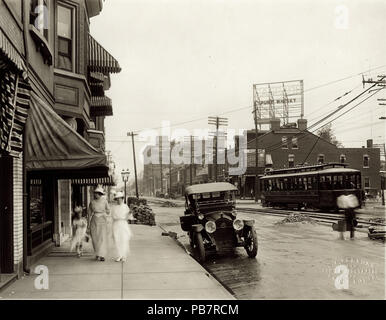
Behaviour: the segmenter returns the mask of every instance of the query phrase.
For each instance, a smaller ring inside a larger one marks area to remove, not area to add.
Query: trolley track
[[[237,211],[248,213],[265,214],[269,215],[287,217],[293,214],[303,214],[308,217],[318,222],[325,223],[333,223],[345,218],[344,213],[319,213],[312,211],[300,211],[284,209],[266,208],[258,209],[260,208],[242,208],[238,207]],[[361,229],[362,228],[367,228],[371,226],[386,226],[386,223],[373,222],[363,219],[357,219],[358,223],[357,228]]]

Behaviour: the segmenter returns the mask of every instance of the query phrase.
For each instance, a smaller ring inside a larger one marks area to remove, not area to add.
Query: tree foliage
[[[344,147],[343,146],[343,144],[339,141],[337,139],[332,128],[332,127],[331,123],[324,126],[317,131],[317,135],[321,138],[335,145],[340,148]]]

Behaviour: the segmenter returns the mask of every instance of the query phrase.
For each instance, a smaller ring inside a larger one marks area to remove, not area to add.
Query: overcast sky
[[[206,116],[222,115],[229,118],[229,127],[235,129],[253,129],[252,106],[252,84],[259,83],[304,79],[305,117],[310,125],[362,91],[362,74],[374,77],[386,73],[386,2],[382,0],[318,1],[202,0],[110,0],[104,2],[104,8],[100,15],[91,19],[91,33],[120,63],[123,72],[112,76],[112,87],[106,94],[113,99],[114,116],[106,118],[106,148],[112,152],[119,173],[123,167],[134,173],[131,143],[126,132],[160,127],[163,119],[173,124],[198,119],[202,119],[178,126],[189,130],[208,127]],[[360,147],[366,143],[366,139],[373,138],[375,143],[385,142],[385,121],[379,120],[380,116],[386,116],[386,107],[378,105],[377,99],[386,97],[385,89],[332,123],[337,137],[345,147]],[[348,23],[344,23],[344,10],[335,9],[340,5],[347,7]],[[139,153],[144,144],[137,143],[138,168],[142,169]],[[332,100],[351,90],[350,94],[332,104]],[[314,88],[344,78],[349,78],[318,88]],[[354,103],[343,110],[354,107]]]

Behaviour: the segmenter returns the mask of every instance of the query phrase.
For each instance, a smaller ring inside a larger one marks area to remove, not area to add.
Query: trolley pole
[[[228,123],[228,118],[222,118],[217,116],[215,117],[208,117],[208,124],[210,125],[214,125],[216,128],[214,139],[215,146],[214,149],[214,171],[215,182],[217,182],[218,178],[218,156],[217,158],[218,152],[218,139],[219,127],[222,126],[226,126]]]
[[[137,175],[136,160],[135,153],[134,136],[138,135],[133,133],[135,132],[129,132],[128,135],[130,135],[132,139],[133,158],[134,162],[135,180],[136,194],[136,196],[139,200],[138,185]]]
[[[160,160],[160,174],[161,190],[161,194],[163,194],[163,176],[162,159],[162,155],[163,157],[162,150],[163,152],[162,147],[162,136],[160,136],[159,139],[159,144]]]
[[[193,170],[194,152],[194,137],[192,136],[190,136],[190,163],[189,167],[190,181],[190,185],[194,184],[193,183]]]

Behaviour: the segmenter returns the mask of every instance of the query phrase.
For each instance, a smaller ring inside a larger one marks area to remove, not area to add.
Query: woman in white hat
[[[107,222],[106,218],[110,211],[109,205],[107,201],[103,196],[105,194],[103,188],[99,185],[94,191],[94,199],[90,202],[88,215],[91,220],[90,224],[90,229],[93,246],[96,253],[96,259],[99,261],[105,261],[105,257],[107,253]]]
[[[113,220],[113,227],[112,225],[114,242],[118,253],[118,256],[115,261],[126,261],[126,258],[129,252],[129,242],[132,236],[132,233],[128,224],[129,214],[130,209],[124,202],[124,196],[122,192],[117,192],[114,198],[117,202],[117,204],[113,206],[111,211]]]

